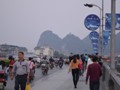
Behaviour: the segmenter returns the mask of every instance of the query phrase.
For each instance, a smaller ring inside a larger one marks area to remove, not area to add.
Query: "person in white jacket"
[[[90,64],[94,63],[93,62],[90,54],[88,57],[88,61],[87,68]]]

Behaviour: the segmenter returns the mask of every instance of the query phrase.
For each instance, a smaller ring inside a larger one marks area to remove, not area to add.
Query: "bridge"
[[[74,90],[73,84],[72,82],[72,78],[71,74],[66,73],[68,72],[68,68],[66,65],[64,68],[51,75],[49,75],[45,77],[44,77],[40,80],[39,80],[35,83],[34,84],[31,90],[41,90],[39,89],[44,90]],[[110,67],[109,63],[105,62],[103,62],[103,66],[102,68],[103,74],[100,81],[100,90],[120,90],[120,73],[118,72],[116,71],[118,70],[112,70]],[[76,89],[85,90],[89,90],[89,84],[86,85],[85,82],[86,73],[85,71],[84,76],[80,77],[78,84],[78,88]]]
[[[101,85],[102,89],[100,90],[120,90],[120,74],[117,70],[113,70],[111,69],[109,64],[105,62],[104,61],[103,68],[103,73],[101,81]]]

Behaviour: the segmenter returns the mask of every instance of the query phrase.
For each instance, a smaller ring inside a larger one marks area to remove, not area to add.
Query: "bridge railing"
[[[109,65],[106,63],[104,63],[103,66],[103,73],[101,83],[101,89],[104,90],[120,90],[120,78],[119,73],[115,70],[111,70]]]

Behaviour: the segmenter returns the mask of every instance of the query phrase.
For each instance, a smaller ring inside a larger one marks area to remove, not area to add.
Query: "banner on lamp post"
[[[104,31],[103,34],[103,44],[104,50],[105,48],[108,44],[108,43],[110,36],[110,31]]]
[[[105,25],[105,29],[106,31],[110,31],[111,29],[111,13],[106,13],[106,18]],[[114,16],[116,16],[116,23],[115,28],[116,30],[120,30],[120,12],[118,15],[118,13]]]
[[[99,36],[98,32],[94,31],[93,31],[89,34],[89,38],[92,40],[95,40],[99,38]]]

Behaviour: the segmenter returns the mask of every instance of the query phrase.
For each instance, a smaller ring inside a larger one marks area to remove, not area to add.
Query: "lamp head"
[[[90,8],[94,6],[91,4],[85,4],[83,5]]]

